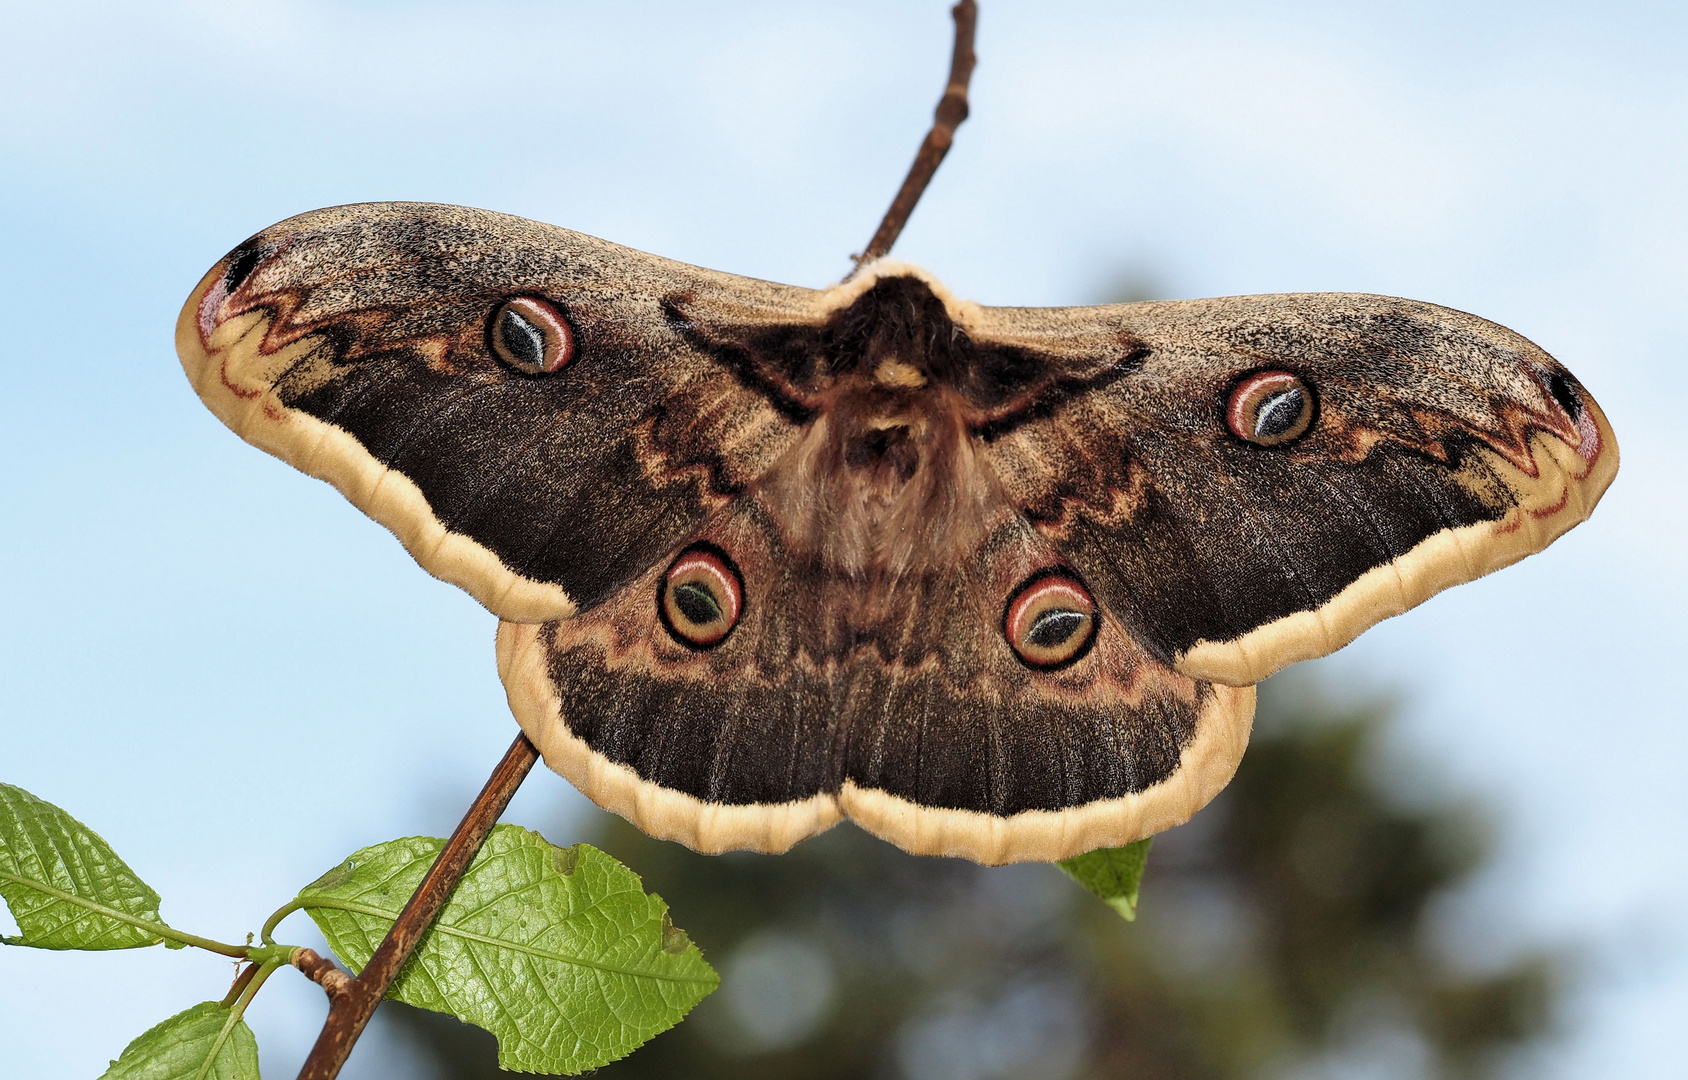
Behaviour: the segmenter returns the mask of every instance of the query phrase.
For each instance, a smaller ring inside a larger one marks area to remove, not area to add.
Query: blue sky
[[[196,402],[172,354],[171,327],[186,292],[226,249],[270,222],[319,205],[392,198],[464,203],[525,215],[703,266],[812,286],[837,279],[870,234],[909,160],[940,90],[950,28],[944,4],[405,4],[157,2],[0,6],[0,587],[0,777],[62,804],[101,831],[164,896],[168,920],[233,940],[356,845],[448,828],[514,731],[492,668],[492,617],[416,568],[392,539],[324,486],[242,444]],[[1499,860],[1438,915],[1453,953],[1478,967],[1542,942],[1570,945],[1585,959],[1563,1036],[1524,1075],[1678,1077],[1688,1072],[1680,1021],[1688,1012],[1688,710],[1674,681],[1688,637],[1681,354],[1688,299],[1688,8],[1537,4],[1037,4],[984,0],[972,116],[896,251],[984,303],[1057,304],[1102,300],[1120,280],[1144,278],[1169,297],[1332,289],[1405,295],[1473,311],[1520,330],[1573,368],[1606,408],[1623,446],[1624,468],[1595,517],[1538,558],[1434,600],[1316,667],[1330,687],[1400,695],[1400,798],[1450,792],[1482,798],[1502,815]],[[224,961],[161,951],[76,957],[0,951],[0,1036],[10,1078],[91,1075],[156,1019],[220,992]],[[320,994],[300,979],[276,978],[252,1014],[273,1075],[290,1075],[319,1020]],[[579,797],[549,773],[530,780],[510,817],[557,832]]]

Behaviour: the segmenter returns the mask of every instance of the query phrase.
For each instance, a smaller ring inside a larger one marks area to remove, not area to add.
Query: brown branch
[[[463,874],[538,757],[538,751],[523,733],[513,742],[363,971],[354,979],[313,953],[319,963],[306,970],[311,958],[295,954],[293,963],[323,985],[330,995],[330,1011],[317,1040],[298,1075],[298,1080],[333,1080],[394,979],[459,882]]]
[[[935,112],[934,122],[921,144],[905,180],[865,250],[856,260],[858,266],[886,255],[901,233],[917,203],[952,144],[956,129],[969,116],[968,89],[976,58],[973,48],[977,18],[976,0],[960,0],[952,10],[955,27],[954,47],[948,82]]]
[[[290,958],[290,963],[309,978],[321,985],[332,1001],[348,993],[354,981],[352,977],[341,969],[331,960],[322,956],[311,949],[302,947],[296,950]]]

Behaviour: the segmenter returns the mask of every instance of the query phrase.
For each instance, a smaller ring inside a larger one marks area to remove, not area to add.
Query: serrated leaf
[[[149,946],[162,940],[153,932],[125,921],[121,915],[161,925],[158,894],[140,880],[102,838],[58,807],[10,784],[0,784],[0,891],[20,929],[20,937],[0,939],[10,944],[52,949],[108,950]]]
[[[259,1080],[258,1052],[254,1035],[242,1018],[215,1002],[204,1002],[161,1022],[131,1042],[99,1080]]]
[[[1129,922],[1135,920],[1140,887],[1152,838],[1146,838],[1124,847],[1099,849],[1059,862],[1058,866],[1082,886],[1105,901]]]
[[[662,899],[646,895],[636,874],[588,844],[558,849],[536,833],[514,826],[498,825],[388,995],[408,1004],[447,1013],[491,1031],[499,1040],[499,1065],[508,1070],[571,1074],[606,1065],[677,1022],[720,981],[696,947],[670,921]],[[405,838],[361,850],[300,893],[299,900],[345,965],[360,972],[444,845],[438,838]]]

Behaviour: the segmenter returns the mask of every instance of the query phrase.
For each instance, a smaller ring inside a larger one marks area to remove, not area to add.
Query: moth
[[[780,851],[846,817],[905,850],[995,863],[1058,859],[1149,835],[1186,821],[1230,780],[1249,738],[1257,682],[1288,664],[1338,650],[1372,624],[1538,550],[1587,517],[1618,470],[1618,445],[1597,403],[1562,365],[1513,331],[1461,312],[1403,299],[1351,294],[1274,295],[1068,308],[987,307],[960,300],[922,269],[883,258],[818,291],[703,270],[532,221],[463,207],[393,203],[321,209],[265,229],[212,266],[183,307],[175,340],[188,377],[207,406],[243,439],[328,482],[395,535],[428,572],[464,588],[500,618],[496,658],[513,713],[555,772],[649,833],[704,851]]]

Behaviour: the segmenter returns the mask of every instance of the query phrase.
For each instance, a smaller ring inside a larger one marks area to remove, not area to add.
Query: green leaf
[[[231,1009],[220,1007],[217,1002],[203,1002],[160,1023],[131,1042],[100,1080],[259,1080],[258,1052],[254,1035],[244,1020]]]
[[[1128,921],[1135,921],[1140,885],[1145,869],[1152,838],[1146,838],[1124,847],[1099,849],[1059,862],[1058,866],[1082,886],[1105,901]]]
[[[676,1023],[720,982],[695,946],[670,921],[662,899],[646,895],[636,874],[588,844],[558,849],[536,833],[515,826],[498,825],[388,995],[408,1004],[447,1013],[491,1031],[498,1038],[500,1066],[517,1071],[572,1074],[595,1068],[623,1056]],[[347,967],[360,972],[445,843],[435,838],[408,838],[362,849],[301,892],[298,899]]]
[[[134,920],[161,925],[158,894],[140,880],[102,838],[59,808],[15,786],[0,783],[0,891],[20,929],[19,938],[0,938],[5,943],[52,949],[108,950],[149,946],[162,940],[152,929],[135,925]]]

